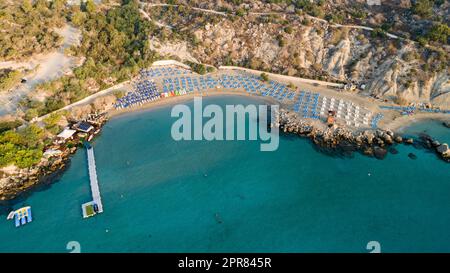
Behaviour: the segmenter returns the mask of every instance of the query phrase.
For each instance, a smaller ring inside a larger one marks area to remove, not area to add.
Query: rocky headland
[[[450,150],[447,144],[442,144],[430,136],[423,134],[417,138],[405,137],[390,130],[385,130],[379,129],[373,130],[369,129],[363,130],[354,130],[350,128],[337,126],[338,125],[328,126],[324,124],[301,119],[294,113],[287,110],[281,109],[279,115],[279,120],[273,125],[279,127],[281,132],[310,138],[320,151],[330,154],[349,155],[354,152],[359,152],[365,155],[374,157],[378,159],[383,159],[389,152],[396,154],[395,144],[415,145],[413,147],[427,149],[436,153],[443,161],[450,162]]]

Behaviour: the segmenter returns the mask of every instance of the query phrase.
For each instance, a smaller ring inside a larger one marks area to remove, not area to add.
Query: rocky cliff
[[[164,19],[159,13],[178,13],[177,20],[167,21],[174,29],[165,31],[185,34],[188,39],[177,37],[171,43],[191,41],[188,47],[189,54],[198,61],[216,66],[233,64],[250,68],[303,77],[340,82],[351,82],[360,87],[359,92],[377,97],[381,97],[403,103],[416,102],[425,102],[450,109],[450,91],[448,62],[450,58],[445,48],[425,47],[407,39],[387,37],[385,33],[356,27],[343,27],[307,15],[282,13],[270,14],[259,14],[249,12],[243,16],[202,15],[202,19],[191,20],[195,14],[200,14],[200,11],[183,11],[182,17],[173,7],[169,10],[153,8],[149,11],[155,18]],[[187,54],[179,54],[181,59]]]

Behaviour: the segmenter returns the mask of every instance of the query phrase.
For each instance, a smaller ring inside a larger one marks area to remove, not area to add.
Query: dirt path
[[[87,104],[92,102],[93,101],[97,98],[108,95],[112,94],[116,91],[121,90],[131,90],[132,88],[130,85],[130,81],[126,81],[103,90],[96,93],[85,98],[81,100],[71,104],[52,112],[40,117],[36,118],[33,122],[39,122],[43,120],[47,117],[57,112],[65,110],[69,110],[74,107]]]
[[[164,24],[161,23],[152,19],[148,14],[148,13],[143,10],[144,9],[139,9],[140,13],[148,20],[152,22],[159,27],[163,27],[167,28],[172,29],[172,26],[171,26]]]
[[[370,31],[374,31],[374,28],[358,25],[346,25],[331,23],[323,19],[309,15],[305,14],[306,17],[312,20],[320,22],[329,24],[330,27],[338,28],[342,28],[359,29]],[[251,12],[251,11],[247,13],[250,15],[261,16],[279,15],[283,15],[300,16],[294,13],[284,12]],[[209,9],[204,9],[190,6],[186,6],[191,9],[203,12],[216,14],[223,16],[227,16],[227,13],[213,10]],[[159,7],[170,6],[174,7],[181,6],[183,5],[169,4],[159,4],[145,3],[141,2],[141,7]],[[403,39],[396,35],[391,33],[385,32],[386,36],[390,38],[397,39]],[[413,42],[415,41],[407,40]]]
[[[25,76],[27,82],[8,92],[0,92],[0,116],[16,112],[18,102],[31,91],[33,90],[36,85],[60,77],[71,70],[76,64],[76,60],[63,54],[65,49],[80,42],[81,36],[80,32],[72,26],[67,25],[63,28],[55,31],[63,37],[63,42],[60,48],[53,52],[33,57],[30,61],[18,63],[11,62],[0,63],[0,67],[12,67],[16,69],[21,68],[30,69],[34,71],[30,74]]]
[[[189,6],[187,6],[191,9],[203,12],[210,13],[223,16],[227,16],[228,15],[224,12],[214,11],[216,10],[205,9]],[[175,7],[181,6],[183,5],[171,4],[160,4],[146,3],[140,2],[142,8],[143,7],[147,6],[148,7],[170,7],[168,6]]]

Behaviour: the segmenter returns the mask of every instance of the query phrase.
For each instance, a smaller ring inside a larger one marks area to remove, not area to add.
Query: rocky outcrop
[[[401,143],[412,145],[417,148],[424,148],[437,153],[445,161],[450,162],[450,151],[447,144],[436,146],[436,141],[427,135],[421,135],[416,141],[412,138],[404,138],[389,130],[383,130],[379,129],[375,130],[354,131],[348,128],[333,126],[328,128],[325,124],[318,122],[308,121],[304,119],[300,119],[296,114],[286,110],[280,109],[278,121],[272,126],[278,126],[281,132],[297,135],[310,138],[317,146],[320,151],[330,154],[334,154],[349,155],[353,152],[357,152],[380,159],[384,159],[387,155],[388,151],[392,154],[396,154],[399,152],[391,146]],[[413,159],[418,158],[413,154],[408,156]]]
[[[391,100],[401,97],[407,102],[429,103],[445,108],[450,108],[450,94],[449,73],[445,66],[448,61],[448,54],[420,46],[407,40],[388,38],[381,36],[374,37],[370,30],[338,27],[323,20],[314,20],[307,16],[284,13],[272,18],[255,14],[231,18],[223,16],[199,24],[198,21],[192,21],[188,15],[173,27],[189,31],[189,37],[195,37],[196,43],[188,45],[189,55],[200,62],[217,66],[230,64],[294,76],[337,82],[351,82],[364,87],[358,91],[364,94]],[[180,59],[186,59],[186,53],[180,54]],[[270,5],[271,10],[277,10],[276,5]],[[186,41],[179,40],[180,45]],[[162,11],[159,17],[164,18]],[[282,22],[289,22],[288,26]]]
[[[56,158],[47,159],[43,158],[39,164],[28,169],[18,169],[15,171],[0,179],[0,200],[9,200],[14,198],[25,191],[38,185],[44,184],[52,181],[64,171],[68,161],[69,156],[75,152],[77,148],[74,147],[70,149],[66,149],[61,155]]]
[[[443,125],[447,127],[448,128],[450,128],[450,121],[448,122],[443,122]]]
[[[448,144],[444,143],[445,144],[439,145],[440,146],[436,147],[436,151],[440,154],[442,158],[446,160],[450,160],[450,150]]]
[[[54,182],[63,172],[70,161],[70,158],[82,144],[85,138],[93,137],[99,134],[102,126],[107,120],[106,114],[95,115],[90,116],[90,121],[94,127],[94,129],[87,136],[79,137],[75,135],[73,139],[66,143],[53,142],[50,147],[61,152],[56,155],[47,157],[42,157],[41,161],[36,165],[27,169],[20,169],[13,166],[10,166],[6,168],[0,169],[0,201],[13,199],[24,192],[40,185]]]
[[[309,122],[298,118],[295,114],[285,110],[281,110],[278,126],[282,132],[295,134],[308,137],[317,145],[325,150],[331,150],[334,152],[347,154],[350,152],[359,151],[367,155],[374,156],[379,159],[383,159],[387,153],[387,147],[393,143],[394,133],[390,131],[385,131],[379,130],[375,131],[371,130],[367,130],[360,132],[355,132],[347,128],[332,126],[334,127],[328,127],[323,124]]]
[[[323,69],[329,72],[330,74],[339,79],[345,79],[345,73],[346,75],[345,67],[349,62],[351,58],[351,43],[349,39],[345,39],[340,41],[337,46],[329,50],[325,60],[326,61]]]
[[[444,143],[444,144],[438,146],[436,149],[440,154],[445,154],[449,152],[449,149],[448,144]]]

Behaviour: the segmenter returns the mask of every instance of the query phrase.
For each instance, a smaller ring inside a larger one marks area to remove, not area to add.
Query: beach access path
[[[172,27],[168,25],[160,23],[160,22],[154,20],[149,16],[147,12],[142,9],[139,9],[140,13],[148,20],[152,22],[159,27],[163,27],[167,28],[172,29]]]
[[[115,92],[116,91],[123,89],[130,89],[129,83],[132,81],[128,80],[98,92],[85,98],[81,100],[68,105],[64,107],[47,114],[37,118],[32,121],[35,122],[39,122],[43,120],[47,117],[57,112],[63,111],[65,110],[69,110],[74,107],[83,105],[87,104],[91,102],[97,98],[111,94]]]

